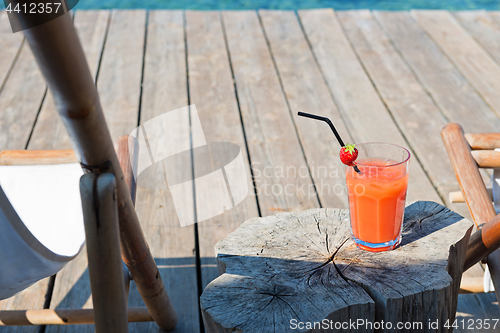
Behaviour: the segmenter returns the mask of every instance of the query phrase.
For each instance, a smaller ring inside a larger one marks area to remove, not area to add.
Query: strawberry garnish
[[[353,144],[347,144],[341,148],[340,153],[340,158],[343,164],[350,166],[352,166],[357,158],[358,156],[358,151]]]

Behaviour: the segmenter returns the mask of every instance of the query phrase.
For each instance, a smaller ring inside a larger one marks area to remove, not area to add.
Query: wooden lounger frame
[[[95,323],[95,318],[94,309],[41,309],[39,310],[6,310],[0,311],[0,326],[39,325],[61,325],[84,324],[91,324]],[[74,150],[5,150],[0,152],[0,165],[4,166],[41,165],[49,165],[73,163],[79,163],[73,151]],[[136,185],[132,169],[128,141],[128,136],[123,136],[119,138],[117,149],[117,155],[123,170],[125,179],[133,201],[135,202],[136,192]],[[154,321],[147,307],[133,307],[127,309],[127,322],[143,322]],[[124,279],[126,294],[128,297],[128,292],[130,279],[128,270],[127,269]],[[116,284],[116,281],[110,280],[106,282],[112,284]],[[115,244],[119,248],[119,242]]]
[[[500,133],[470,134],[464,134],[462,126],[451,122],[444,127],[441,134],[451,162],[462,191],[463,195],[473,219],[479,230],[471,236],[465,261],[464,270],[468,269],[487,256],[487,262],[495,288],[497,298],[500,299],[500,251],[496,251],[500,246],[500,214],[497,215],[488,192],[479,171],[479,167],[500,167],[499,153],[491,150],[500,146]]]
[[[141,228],[127,182],[128,178],[124,174],[115,150],[102,110],[98,94],[81,45],[70,15],[67,13],[42,25],[26,24],[34,27],[24,31],[26,41],[30,47],[52,95],[59,115],[69,135],[77,160],[82,166],[85,172],[97,174],[105,172],[114,174],[116,184],[116,193],[121,255],[152,317],[162,330],[172,330],[176,325],[178,319],[164,287],[162,279]],[[97,333],[116,331],[109,327],[98,325],[96,316],[96,329]],[[18,18],[25,23],[33,20],[34,16],[21,13]],[[94,310],[106,312],[108,309],[99,309],[94,301]],[[119,315],[126,320],[126,313]],[[125,168],[131,167],[124,164]]]

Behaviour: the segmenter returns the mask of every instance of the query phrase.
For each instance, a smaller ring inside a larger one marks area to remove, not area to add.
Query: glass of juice
[[[374,252],[392,250],[400,244],[408,181],[408,171],[410,155],[408,150],[398,145],[387,143],[365,143],[356,145],[358,152],[358,157],[355,162],[361,173],[356,172],[352,166],[348,167],[346,171],[346,180],[348,192],[352,236],[357,246],[362,249]]]

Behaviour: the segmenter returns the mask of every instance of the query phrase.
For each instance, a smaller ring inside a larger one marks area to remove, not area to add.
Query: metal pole
[[[69,134],[77,158],[87,172],[107,170],[115,174],[116,182],[122,257],[128,267],[142,297],[156,323],[164,330],[171,330],[176,326],[177,316],[164,288],[163,282],[145,239],[121,168],[117,158],[101,107],[97,91],[76,32],[69,14],[66,14],[53,20],[25,31],[25,35],[43,75],[54,98],[58,112]]]

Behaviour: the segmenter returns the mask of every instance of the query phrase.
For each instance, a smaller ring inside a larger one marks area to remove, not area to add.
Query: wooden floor
[[[440,130],[448,122],[458,122],[469,132],[500,132],[500,12],[468,12],[428,11],[402,12],[338,11],[322,9],[298,11],[236,11],[232,12],[160,11],[77,11],[74,18],[92,73],[96,79],[103,107],[113,138],[130,133],[137,125],[165,112],[196,103],[207,142],[229,141],[240,145],[250,177],[258,187],[267,182],[294,190],[287,193],[267,191],[252,192],[237,208],[195,226],[180,227],[169,191],[165,189],[149,189],[138,185],[137,210],[150,246],[180,319],[176,332],[200,332],[198,297],[201,290],[217,275],[213,245],[248,218],[315,207],[346,207],[347,197],[328,190],[344,184],[344,178],[314,171],[318,166],[341,167],[337,158],[338,147],[327,125],[295,116],[300,109],[332,118],[345,142],[387,141],[409,147],[412,154],[408,200],[430,200],[445,204],[467,217],[466,204],[449,204],[448,192],[459,188],[440,137]],[[69,140],[56,114],[53,101],[22,34],[11,34],[6,13],[0,13],[0,149],[55,149],[70,148]],[[83,308],[92,306],[85,251],[53,278],[46,279],[0,304],[0,309]],[[500,311],[493,294],[460,295],[458,310],[461,317],[500,318]],[[91,325],[67,327],[2,327],[0,332],[94,332]],[[280,167],[309,168],[302,176],[269,172]],[[157,331],[155,324],[130,324],[132,332]],[[132,284],[130,306],[142,306],[141,298]],[[476,266],[465,275],[481,276],[481,268]]]

